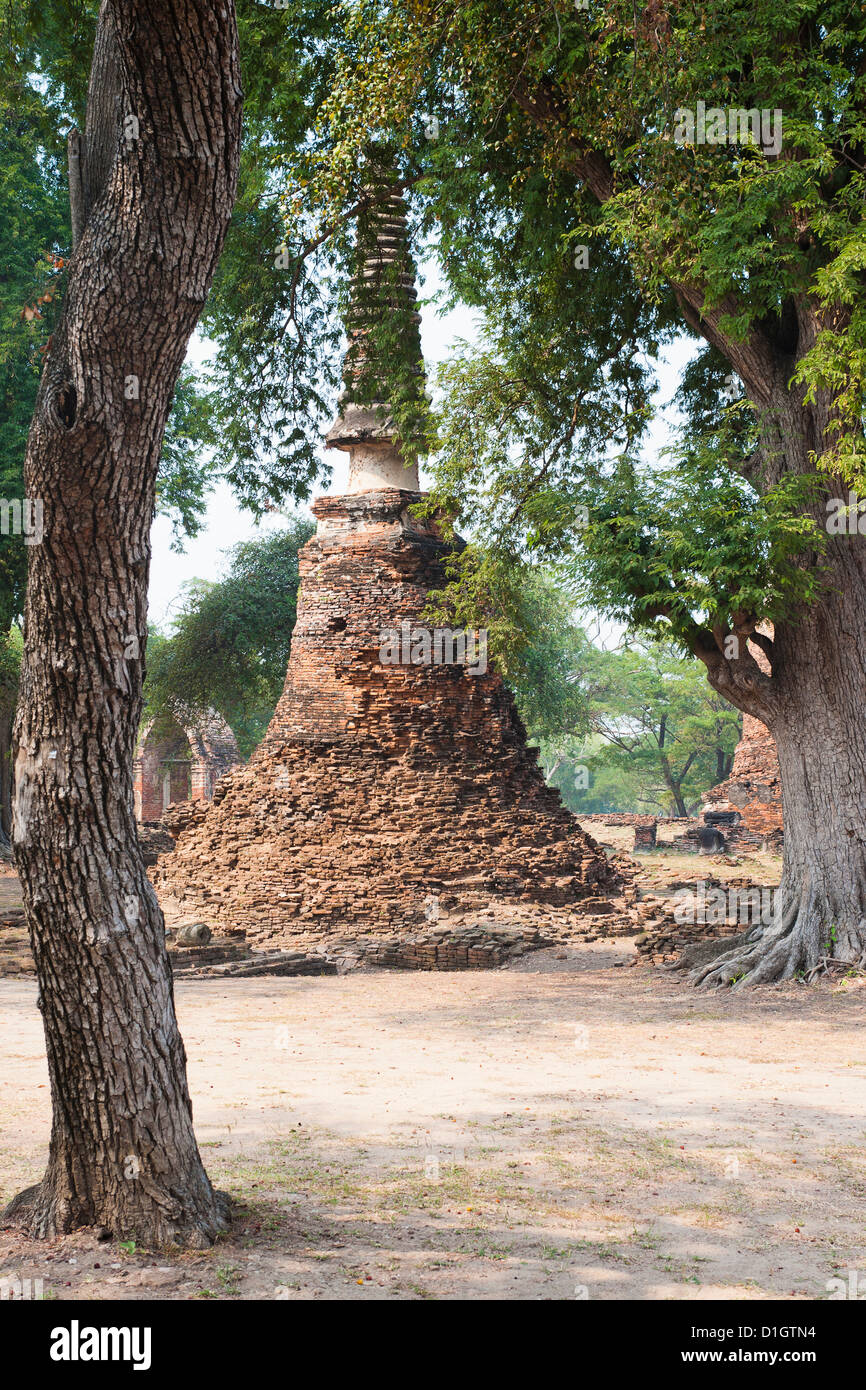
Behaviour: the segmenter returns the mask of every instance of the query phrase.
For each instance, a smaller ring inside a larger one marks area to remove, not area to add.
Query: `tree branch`
[[[721,351],[747,386],[751,398],[759,404],[768,404],[777,373],[777,362],[767,335],[755,326],[744,341],[733,340],[723,333],[719,325],[724,317],[737,314],[741,307],[734,295],[728,295],[718,306],[706,308],[706,289],[699,285],[683,282],[671,284],[685,321],[696,333]],[[569,132],[568,110],[549,77],[531,91],[524,85],[515,86],[515,99],[520,109],[539,126],[554,124],[565,134],[566,142],[573,152],[566,161],[566,167],[583,183],[602,206],[613,197],[615,190],[614,171],[607,157],[585,144],[578,144]]]
[[[72,247],[73,253],[80,242],[84,227],[85,217],[84,190],[84,141],[81,133],[76,127],[68,132],[67,140],[69,196],[72,237]]]
[[[115,24],[115,7],[110,0],[102,0],[97,25],[88,93],[83,159],[84,225],[107,183],[116,156],[121,130],[122,73]]]

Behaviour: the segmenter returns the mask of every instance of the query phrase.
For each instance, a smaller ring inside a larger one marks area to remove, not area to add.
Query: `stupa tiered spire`
[[[424,398],[425,382],[420,335],[421,318],[417,308],[416,269],[410,246],[405,198],[388,151],[372,146],[367,155],[364,194],[358,217],[355,260],[346,325],[349,342],[344,365],[340,415],[326,436],[326,445],[350,453],[348,495],[394,487],[416,493],[419,489],[417,460],[411,457],[411,443],[401,449],[396,418],[402,408],[420,405]]]

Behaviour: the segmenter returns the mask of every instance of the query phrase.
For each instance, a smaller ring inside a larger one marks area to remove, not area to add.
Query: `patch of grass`
[[[225,1293],[231,1296],[238,1296],[241,1292],[238,1278],[240,1271],[238,1266],[227,1264],[217,1268],[216,1273],[218,1279]]]

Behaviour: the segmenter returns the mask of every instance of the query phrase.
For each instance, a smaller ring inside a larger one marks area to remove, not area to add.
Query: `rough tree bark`
[[[812,969],[824,957],[855,965],[866,966],[866,688],[866,537],[829,536],[823,597],[794,624],[777,624],[773,639],[753,635],[772,665],[768,675],[744,652],[736,663],[721,661],[713,651],[703,652],[711,684],[724,696],[768,725],[776,743],[780,767],[784,830],[783,870],[771,924],[755,927],[745,944],[703,965],[692,977],[695,983],[708,986],[740,982],[751,985],[789,978]],[[833,496],[847,497],[845,486],[840,481],[828,489]],[[826,515],[816,508],[816,519],[822,525]]]
[[[25,462],[26,494],[44,499],[45,535],[31,550],[17,740],[14,842],[37,969],[51,1084],[53,1120],[48,1166],[41,1184],[16,1198],[9,1211],[40,1237],[91,1224],[150,1243],[208,1244],[227,1223],[227,1201],[212,1190],[196,1145],[162,916],[142,865],[133,815],[132,759],[141,706],[150,531],[161,437],[185,350],[211,283],[234,202],[240,142],[241,98],[234,5],[197,0],[103,0],[98,24],[83,150],[83,229],[73,257],[66,300],[44,370]]]

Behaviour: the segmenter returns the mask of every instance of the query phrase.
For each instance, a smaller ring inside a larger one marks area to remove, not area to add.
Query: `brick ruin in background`
[[[703,854],[763,848],[781,850],[783,831],[781,786],[778,758],[772,734],[762,722],[744,713],[742,737],[736,748],[730,775],[726,781],[702,795],[703,809],[701,821],[665,819],[663,824],[684,826],[683,833],[674,837],[674,845],[683,851]],[[653,848],[654,838],[648,826],[657,824],[656,819],[633,815],[593,816],[580,819],[610,824],[629,824],[635,827],[635,852],[646,852]],[[769,662],[764,651],[750,643],[750,650],[761,669],[770,674]],[[772,629],[768,626],[764,630],[771,637]]]
[[[209,713],[194,723],[183,724],[177,719],[162,719],[156,724],[152,721],[142,728],[133,765],[133,780],[136,819],[139,823],[156,824],[170,805],[190,801],[205,802],[211,800],[219,778],[242,761],[232,729],[214,710]]]
[[[765,725],[754,717],[744,713],[742,737],[736,749],[731,774],[726,781],[703,795],[705,817],[712,813],[735,812],[741,819],[726,837],[732,847],[753,847],[767,842],[778,847],[782,838],[782,799],[779,762],[773,737]],[[766,674],[770,673],[769,661],[763,650],[750,642],[749,649],[759,666]],[[768,626],[763,630],[772,638],[772,629]]]
[[[444,562],[451,549],[433,523],[412,513],[421,496],[416,465],[404,465],[388,404],[357,401],[350,372],[337,421],[327,442],[351,455],[347,495],[321,498],[313,506],[318,531],[301,552],[298,612],[285,688],[265,738],[248,765],[221,778],[210,805],[189,809],[174,852],[160,859],[154,876],[160,896],[186,917],[194,914],[261,947],[323,945],[334,952],[368,934],[372,959],[429,968],[492,964],[510,956],[523,939],[539,944],[538,922],[550,918],[587,925],[609,916],[628,928],[627,904],[634,892],[544,780],[509,691],[496,673],[459,654],[441,663],[382,662],[382,633],[427,629],[421,616],[430,590],[444,584]],[[366,285],[388,282],[379,312],[389,313],[396,292],[411,306],[419,365],[421,357],[403,198],[393,187],[381,203],[361,266]],[[365,331],[354,319],[353,342]]]
[[[737,747],[730,776],[726,781],[702,795],[706,813],[731,811],[740,816],[739,822],[727,836],[731,844],[747,846],[778,842],[782,834],[782,806],[779,764],[774,741],[768,729],[759,720],[744,714],[742,738]]]

